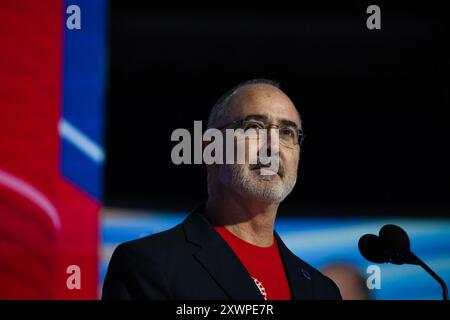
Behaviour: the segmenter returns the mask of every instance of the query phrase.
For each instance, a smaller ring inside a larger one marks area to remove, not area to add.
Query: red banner
[[[57,0],[36,1],[28,0],[0,1],[0,222],[0,299],[97,299],[98,215],[100,204],[91,196],[65,179],[61,172],[61,140],[58,130],[61,115],[62,101],[64,13],[63,1]]]

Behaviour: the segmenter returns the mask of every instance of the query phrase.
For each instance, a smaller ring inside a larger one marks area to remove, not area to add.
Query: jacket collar
[[[286,274],[291,290],[291,296],[292,300],[309,300],[313,299],[312,275],[310,272],[310,267],[305,264],[292,253],[287,247],[275,231],[275,235],[281,258],[283,262]]]
[[[194,254],[195,258],[199,261],[231,299],[236,300],[263,300],[262,295],[249,274],[234,252],[214,229],[203,214],[204,207],[200,206],[189,215],[183,223],[183,226],[187,241],[195,244],[200,247],[198,252]],[[312,286],[310,278],[305,277],[305,270],[299,267],[298,259],[285,245],[277,233],[274,233],[291,290],[292,299],[313,299]]]

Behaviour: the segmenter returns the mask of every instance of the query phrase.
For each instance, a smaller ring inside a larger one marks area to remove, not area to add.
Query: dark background
[[[449,106],[449,52],[446,46],[449,36],[446,9],[433,5],[405,3],[387,4],[354,1],[346,4],[321,3],[287,6],[277,3],[244,6],[225,2],[218,7],[165,7],[120,1],[112,2],[110,10],[110,76],[107,117],[106,205],[151,209],[178,210],[188,211],[206,196],[206,172],[202,165],[173,165],[170,158],[171,150],[176,143],[170,141],[172,130],[184,127],[193,132],[193,120],[206,120],[211,107],[219,96],[237,83],[253,78],[276,79],[298,107],[303,119],[306,138],[302,151],[297,187],[282,205],[284,214],[329,214],[448,215],[450,188],[449,117],[446,110]],[[366,29],[366,7],[371,4],[380,4],[382,30]]]

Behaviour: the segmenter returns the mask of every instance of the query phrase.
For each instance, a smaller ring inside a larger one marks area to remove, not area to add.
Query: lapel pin
[[[306,279],[311,280],[311,278],[310,273],[306,270],[302,268],[301,270],[302,274]]]

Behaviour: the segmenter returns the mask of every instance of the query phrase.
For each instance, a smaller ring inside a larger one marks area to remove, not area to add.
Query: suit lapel
[[[311,275],[309,271],[307,266],[302,267],[298,259],[286,246],[276,232],[275,235],[281,258],[282,258],[286,274],[291,288],[292,300],[309,300],[314,299],[313,288],[312,284]]]
[[[203,215],[196,210],[187,217],[183,224],[187,240],[198,245],[200,247],[199,251],[194,254],[195,257],[217,283],[227,294],[232,300],[262,300],[263,298],[256,285],[241,262],[228,245],[209,223]]]

